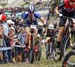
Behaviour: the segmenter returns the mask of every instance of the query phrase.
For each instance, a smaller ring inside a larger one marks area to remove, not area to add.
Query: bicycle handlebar
[[[59,17],[63,17],[69,19],[73,19],[71,18],[75,19],[75,17],[71,17],[65,16],[64,15],[60,13],[59,16]]]
[[[41,25],[37,25],[33,24],[29,25],[31,24],[23,24],[24,27],[30,26],[29,27],[32,25],[35,25],[37,28],[40,27],[47,27],[48,25],[47,24]]]

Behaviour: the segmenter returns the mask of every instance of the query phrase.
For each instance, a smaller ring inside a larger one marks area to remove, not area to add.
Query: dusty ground
[[[43,47],[42,52],[42,57],[40,62],[36,61],[36,62],[33,63],[35,64],[26,63],[22,62],[24,63],[17,62],[19,63],[12,63],[4,64],[0,64],[0,67],[61,67],[61,62],[54,62],[53,59],[46,60],[45,55],[45,47],[43,45],[42,49]]]

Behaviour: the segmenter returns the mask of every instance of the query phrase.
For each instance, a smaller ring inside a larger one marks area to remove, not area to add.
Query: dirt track
[[[45,55],[46,51],[45,53],[45,46],[41,47],[43,48],[42,53],[42,57],[40,62],[36,61],[36,62],[33,63],[35,64],[25,63],[26,62],[20,63],[21,62],[16,63],[12,63],[4,64],[0,64],[0,67],[61,67],[61,62],[54,62],[53,59],[46,60]]]

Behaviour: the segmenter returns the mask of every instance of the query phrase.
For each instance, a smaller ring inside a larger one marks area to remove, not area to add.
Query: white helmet
[[[35,9],[34,5],[29,5],[28,10],[28,12],[34,12],[35,10]]]
[[[15,23],[11,20],[7,20],[7,24],[13,24]]]
[[[48,27],[48,29],[50,29],[54,30],[54,25],[52,24],[51,23]]]

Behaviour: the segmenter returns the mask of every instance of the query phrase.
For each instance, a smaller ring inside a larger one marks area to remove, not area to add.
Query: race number
[[[36,25],[31,25],[30,28],[36,29],[37,28]]]

